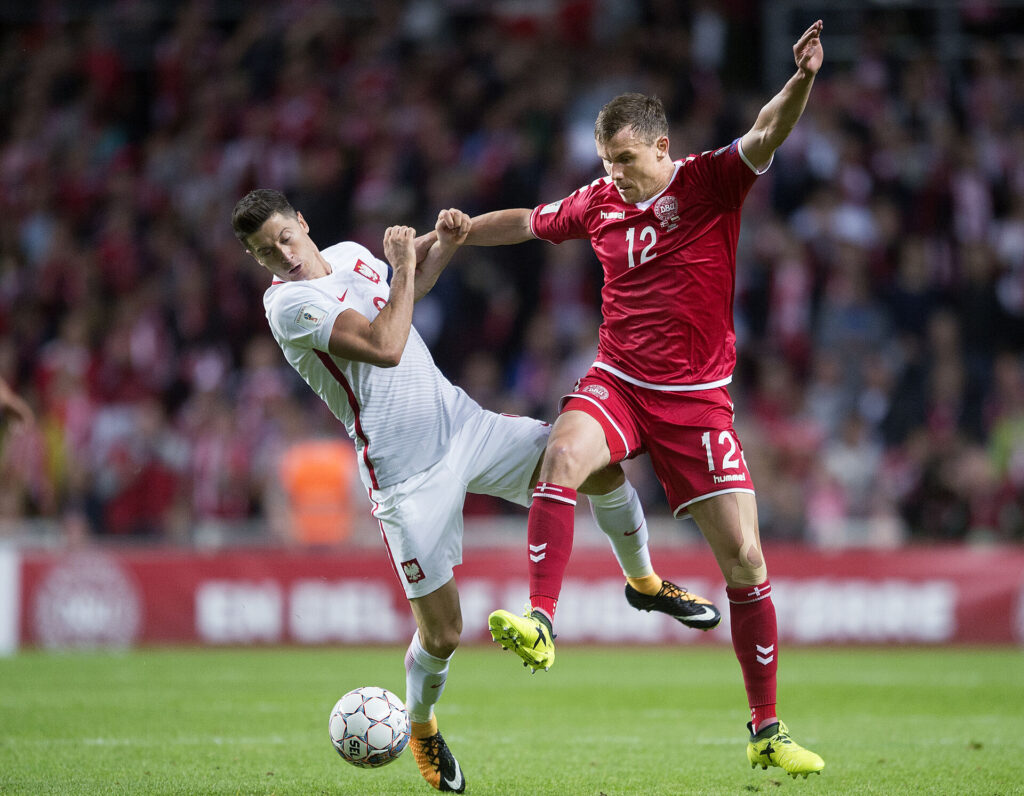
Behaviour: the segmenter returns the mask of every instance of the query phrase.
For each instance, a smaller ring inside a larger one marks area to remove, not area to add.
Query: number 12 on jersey
[[[739,469],[741,460],[737,457],[738,445],[736,439],[729,431],[723,430],[718,433],[717,444],[720,449],[726,445],[727,449],[721,463],[721,469]],[[707,453],[708,471],[712,473],[715,469],[715,460],[711,442],[712,432],[708,431],[702,434],[701,441]]]
[[[639,236],[639,244],[643,247],[639,254],[639,263],[634,261],[634,247],[636,244],[636,227],[632,227],[628,228],[626,235],[628,258],[628,267],[631,268],[638,264],[642,264],[652,259],[656,254],[652,251],[657,241],[657,232],[653,226],[647,225],[641,230]],[[647,241],[646,246],[642,245]]]

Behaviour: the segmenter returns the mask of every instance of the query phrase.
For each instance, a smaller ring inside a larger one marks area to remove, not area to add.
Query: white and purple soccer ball
[[[331,712],[329,722],[329,732],[332,744],[340,756],[348,762],[358,767],[373,768],[384,766],[398,758],[410,740],[410,724],[407,711],[403,703],[394,693],[379,687],[367,686],[354,689],[343,696],[335,705]]]

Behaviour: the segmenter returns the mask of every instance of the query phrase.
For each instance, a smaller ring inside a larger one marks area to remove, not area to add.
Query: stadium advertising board
[[[9,587],[5,637],[0,639],[8,652],[20,646],[51,648],[189,643],[216,645],[275,644],[402,644],[414,628],[404,594],[385,555],[376,551],[338,550],[239,550],[210,553],[163,550],[134,550],[80,553],[8,552],[2,561]],[[947,548],[829,552],[776,547],[770,561],[781,640],[800,644],[987,643],[1024,645],[1024,550]],[[708,634],[687,631],[664,615],[637,613],[623,600],[623,583],[611,554],[602,549],[579,548],[573,555],[559,605],[558,626],[560,642],[682,643],[695,644],[729,643],[728,612],[723,610],[723,626]],[[486,616],[494,607],[525,604],[528,596],[525,555],[505,549],[469,549],[457,572],[467,643],[488,641]],[[724,588],[715,565],[703,548],[664,551],[655,557],[660,573],[726,606]]]

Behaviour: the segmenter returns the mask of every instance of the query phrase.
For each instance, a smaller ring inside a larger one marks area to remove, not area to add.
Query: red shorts
[[[633,385],[604,370],[592,367],[585,377],[578,381],[573,393],[562,398],[559,413],[572,410],[586,412],[602,426],[613,463],[647,452],[675,517],[688,517],[687,507],[698,500],[729,492],[754,492],[754,486],[745,462],[741,444],[733,428],[733,406],[726,387],[692,391],[662,391]]]

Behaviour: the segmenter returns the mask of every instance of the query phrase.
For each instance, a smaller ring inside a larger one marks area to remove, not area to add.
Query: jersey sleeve
[[[708,151],[694,157],[689,166],[690,179],[716,202],[726,208],[734,210],[740,207],[750,189],[759,175],[768,169],[768,165],[760,171],[755,170],[743,155],[739,137],[729,145],[713,151]]]
[[[327,351],[331,332],[336,319],[346,308],[340,302],[332,304],[324,294],[297,281],[283,286],[268,310],[267,315],[272,332],[282,345],[287,344],[300,348]]]
[[[538,206],[533,210],[530,220],[531,231],[537,238],[554,243],[558,243],[571,239],[581,239],[590,237],[590,231],[586,222],[586,214],[593,188],[602,181],[599,180],[578,190],[570,196],[558,201]]]

